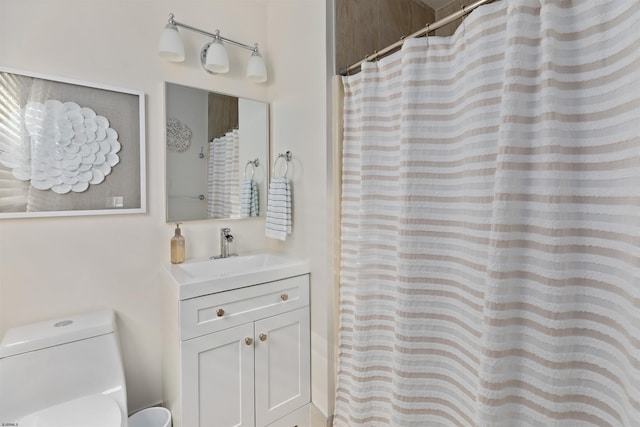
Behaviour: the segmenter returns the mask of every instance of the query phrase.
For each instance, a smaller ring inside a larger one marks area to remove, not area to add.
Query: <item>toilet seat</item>
[[[28,415],[16,421],[17,425],[21,427],[39,427],[43,426],[56,427],[122,427],[122,417],[120,409],[117,403],[109,397],[101,394],[96,394],[72,400],[50,407]]]

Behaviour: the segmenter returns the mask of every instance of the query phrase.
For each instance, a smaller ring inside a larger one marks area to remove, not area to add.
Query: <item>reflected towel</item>
[[[243,218],[259,216],[259,205],[258,190],[256,182],[252,179],[244,179],[241,186],[240,203],[241,204],[240,215]]]
[[[273,177],[270,184],[267,204],[265,236],[285,241],[287,234],[291,234],[292,228],[291,203],[291,197],[290,186],[287,178],[283,176],[279,177]]]

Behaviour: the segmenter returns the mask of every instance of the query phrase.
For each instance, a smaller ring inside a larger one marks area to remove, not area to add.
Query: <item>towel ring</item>
[[[279,160],[282,159],[285,163],[285,169],[283,174],[278,177],[285,177],[287,176],[288,168],[288,163],[291,161],[292,155],[291,151],[288,151],[284,154],[278,154],[278,156],[274,162],[273,168],[274,176],[279,176],[277,175],[276,174],[276,168]]]
[[[254,160],[250,160],[246,163],[243,174],[243,180],[246,179],[247,171],[247,167],[251,166],[251,176],[248,178],[252,180],[255,174],[255,168],[259,166],[259,160],[260,159],[256,158]]]
[[[274,176],[280,176],[285,177],[287,176],[288,168],[288,164],[286,161],[286,160],[279,156],[276,160],[275,160],[273,168],[274,172]],[[282,175],[278,175],[276,174],[276,170],[278,163],[278,162],[281,158],[284,160],[285,164],[285,169],[283,174]]]
[[[254,168],[252,163],[249,161],[245,166],[244,172],[243,175],[243,180],[246,180],[247,178],[247,167],[251,167],[251,176],[247,179],[253,179],[255,172],[255,168]]]

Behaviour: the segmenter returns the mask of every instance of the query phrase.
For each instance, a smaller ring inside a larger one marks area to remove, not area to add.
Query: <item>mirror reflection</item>
[[[166,83],[166,178],[167,222],[209,219],[237,219],[265,215],[269,164],[268,121],[268,103],[236,97],[181,85]]]

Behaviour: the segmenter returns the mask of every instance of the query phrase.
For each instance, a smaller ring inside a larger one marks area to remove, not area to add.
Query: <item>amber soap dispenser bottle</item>
[[[180,223],[177,222],[174,235],[171,239],[171,264],[177,264],[185,262],[185,238],[181,234]]]

